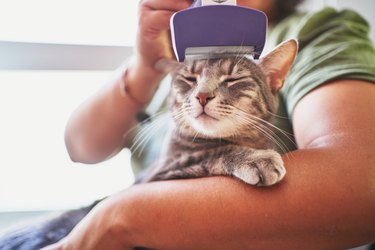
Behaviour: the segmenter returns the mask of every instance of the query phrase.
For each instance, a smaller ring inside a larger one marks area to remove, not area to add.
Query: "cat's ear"
[[[177,70],[183,66],[183,63],[181,63],[175,60],[171,59],[164,58],[159,60],[155,63],[154,67],[161,72],[165,73],[166,74],[174,71]]]
[[[275,95],[281,89],[284,83],[286,77],[296,57],[298,50],[298,43],[296,39],[292,39],[287,41],[280,44],[270,52],[264,57],[260,59],[259,65],[262,69],[266,75],[272,91]]]

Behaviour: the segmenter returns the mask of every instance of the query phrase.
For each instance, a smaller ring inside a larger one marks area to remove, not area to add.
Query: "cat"
[[[274,136],[274,127],[271,123],[271,119],[277,111],[279,91],[294,60],[297,52],[297,44],[295,40],[290,40],[280,45],[258,62],[243,56],[223,58],[200,59],[202,60],[187,59],[184,63],[173,66],[171,92],[168,105],[174,121],[174,126],[171,130],[169,139],[157,163],[137,181],[138,183],[161,180],[193,178],[220,175],[233,176],[249,184],[259,186],[269,186],[277,183],[282,180],[286,173],[280,154],[273,150]]]
[[[136,183],[175,179],[193,178],[222,175],[234,177],[250,185],[263,186],[273,185],[281,181],[286,173],[281,156],[273,148],[274,127],[271,123],[271,119],[278,109],[278,95],[289,70],[293,63],[298,49],[297,41],[290,40],[281,44],[257,62],[245,56],[203,59],[187,59],[182,63],[175,62],[166,64],[164,69],[172,72],[171,94],[169,95],[168,106],[174,122],[174,126],[170,131],[167,143],[155,165],[137,178]],[[0,237],[0,250],[7,250],[13,249],[27,250],[38,249],[58,241],[67,235],[71,230],[99,201],[88,207],[70,211],[35,226],[25,227]]]

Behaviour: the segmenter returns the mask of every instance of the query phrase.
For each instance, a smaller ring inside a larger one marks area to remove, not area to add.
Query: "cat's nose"
[[[198,95],[197,93],[196,98],[202,106],[204,106],[211,100],[215,98],[215,96],[213,94],[205,92],[198,92]]]

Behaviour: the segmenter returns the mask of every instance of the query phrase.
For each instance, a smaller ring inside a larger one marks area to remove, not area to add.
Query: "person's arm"
[[[169,18],[177,11],[186,8],[191,4],[191,0],[157,0],[149,1],[145,0],[140,2],[139,26],[137,36],[137,43],[135,49],[135,53],[132,59],[128,64],[128,71],[125,78],[122,70],[102,89],[95,95],[82,104],[72,115],[66,127],[65,136],[66,147],[73,161],[88,163],[96,163],[104,160],[116,153],[125,146],[130,140],[124,136],[136,125],[135,115],[143,108],[138,103],[146,104],[150,101],[160,81],[165,74],[156,69],[155,65],[160,59],[173,57],[169,37],[167,31],[169,27]],[[123,78],[133,99],[124,94],[122,83]],[[138,102],[133,102],[135,98]]]
[[[369,83],[351,80],[333,82],[316,89],[303,98],[297,105],[294,112],[293,122],[299,149],[284,156],[287,172],[285,180],[277,186],[261,188],[252,187],[228,177],[213,177],[201,179],[158,182],[135,186],[108,199],[91,212],[60,245],[64,249],[117,249],[131,249],[135,246],[141,246],[153,249],[346,249],[375,240],[375,135],[375,85]]]

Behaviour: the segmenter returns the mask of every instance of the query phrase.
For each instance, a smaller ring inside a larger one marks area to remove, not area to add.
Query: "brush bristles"
[[[190,47],[186,49],[185,53],[185,57],[188,59],[192,59],[196,60],[205,59],[226,58],[231,57],[237,57],[240,55],[244,56],[253,57],[254,56],[255,48],[252,46],[210,46],[206,47]]]

